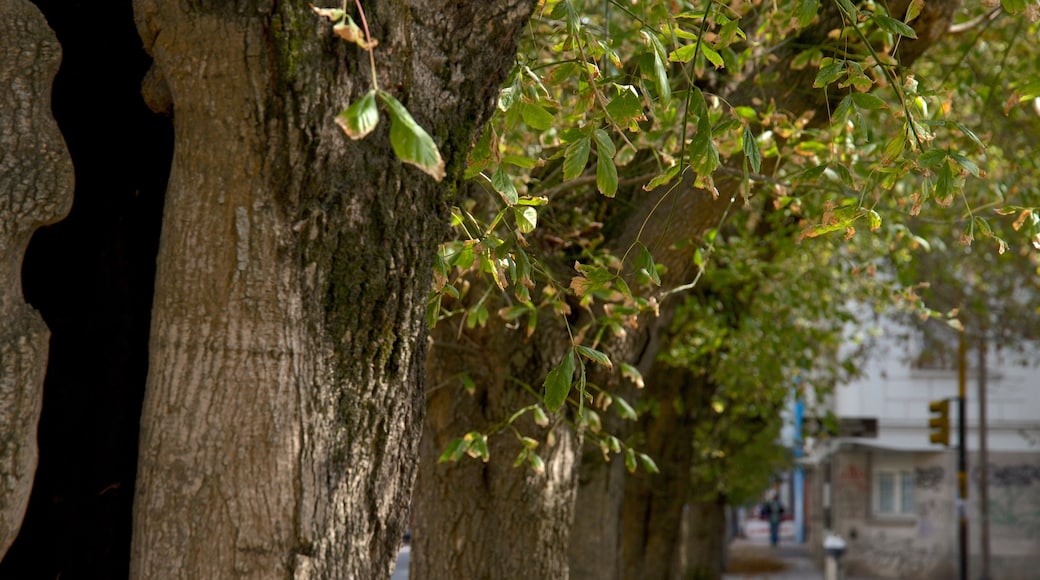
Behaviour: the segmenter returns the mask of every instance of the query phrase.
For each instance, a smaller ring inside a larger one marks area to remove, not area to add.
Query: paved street
[[[759,541],[738,539],[731,544],[730,561],[731,567],[750,570],[723,574],[723,580],[823,580],[824,576],[822,568],[818,567],[812,559],[807,545],[781,541],[777,547],[771,547],[767,541]],[[845,575],[844,580],[873,580],[867,577]],[[760,571],[751,571],[754,567]]]
[[[731,564],[742,569],[754,568],[761,571],[746,571],[723,574],[723,580],[824,580],[823,570],[818,568],[812,560],[807,546],[784,541],[774,549],[766,541],[744,540],[735,540],[731,546]],[[407,580],[410,557],[410,546],[405,544],[398,555],[396,568],[390,580]],[[844,580],[872,580],[865,577],[848,577]]]
[[[397,561],[395,569],[391,577],[391,580],[408,580],[408,570],[410,559],[410,544],[404,544],[401,549],[397,557]]]

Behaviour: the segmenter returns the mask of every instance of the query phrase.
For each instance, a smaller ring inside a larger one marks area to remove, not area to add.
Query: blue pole
[[[794,520],[797,543],[805,543],[804,484],[804,475],[802,466],[797,462],[794,467],[793,488]],[[796,389],[794,428],[794,437],[793,450],[796,461],[803,456],[802,433],[804,406],[802,399]]]

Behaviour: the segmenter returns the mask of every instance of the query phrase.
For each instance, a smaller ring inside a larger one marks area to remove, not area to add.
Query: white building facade
[[[806,514],[808,542],[820,553],[825,529],[838,533],[848,544],[843,566],[848,574],[911,579],[957,579],[960,561],[956,400],[950,402],[951,447],[929,442],[929,402],[958,397],[956,361],[943,360],[941,364],[921,364],[923,345],[907,329],[891,325],[880,339],[862,378],[837,389],[829,405],[834,414],[852,424],[876,425],[876,432],[866,437],[839,436],[810,443],[807,461]],[[988,561],[989,579],[1040,579],[1040,359],[1035,355],[987,350],[985,372],[979,373],[978,350],[971,350],[966,378],[967,466],[968,578],[983,578],[983,561]],[[984,558],[980,488],[983,481],[980,460],[980,374],[985,383],[989,556]]]

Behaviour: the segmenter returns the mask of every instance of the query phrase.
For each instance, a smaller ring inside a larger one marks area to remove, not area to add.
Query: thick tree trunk
[[[332,121],[336,114],[369,89],[367,54],[333,37],[329,26],[299,2],[186,3],[140,0],[135,4],[141,36],[156,63],[145,90],[152,107],[174,111],[175,149],[160,245],[134,519],[132,577],[141,578],[376,578],[389,574],[406,521],[408,499],[414,477],[422,414],[422,372],[426,346],[423,316],[434,250],[446,231],[444,199],[457,177],[473,135],[485,120],[515,51],[514,33],[530,12],[530,2],[365,2],[368,22],[380,43],[376,51],[380,85],[395,94],[439,142],[449,170],[448,184],[439,184],[396,160],[390,150],[385,117],[380,130],[360,143],[349,142]]]
[[[622,535],[619,529],[622,524],[622,495],[627,489],[623,481],[627,474],[621,457],[605,461],[599,448],[587,443],[581,460],[579,480],[579,492],[576,499],[574,524],[571,529],[571,538],[568,554],[571,580],[595,580],[620,577],[623,564]]]
[[[486,431],[505,421],[514,411],[538,401],[537,386],[562,350],[540,350],[535,343],[523,340],[523,330],[511,331],[492,321],[487,328],[457,336],[448,323],[438,326],[428,374],[428,412],[422,444],[420,471],[414,499],[414,538],[411,573],[418,579],[567,578],[567,536],[573,511],[581,438],[558,416],[549,428],[538,428],[528,414],[515,424],[519,433],[540,441],[536,451],[546,464],[541,474],[524,465],[511,467],[522,446],[510,430],[489,437],[490,462],[485,463],[465,457],[454,463],[437,463],[437,458],[452,439],[473,430]],[[467,393],[459,377],[467,372],[476,385],[473,393]],[[566,334],[558,332],[551,344],[563,344]],[[531,393],[519,385],[532,384]]]
[[[723,497],[717,495],[713,501],[692,497],[685,512],[685,533],[683,539],[683,547],[685,567],[681,575],[676,577],[685,580],[716,580],[722,577],[727,539],[727,528],[725,502]]]
[[[73,174],[70,158],[51,114],[51,85],[60,61],[60,48],[44,17],[34,6],[23,0],[4,0],[0,5],[0,559],[5,554],[18,533],[28,502],[38,459],[36,431],[41,409],[43,380],[47,362],[49,332],[39,314],[23,301],[21,269],[24,252],[31,236],[39,226],[62,219],[71,205]]]
[[[660,474],[639,474],[625,481],[622,538],[624,561],[624,578],[635,577],[650,579],[669,580],[679,577],[677,549],[685,503],[690,488],[694,431],[697,411],[706,407],[713,390],[708,382],[694,378],[690,370],[670,367],[659,362],[648,377],[655,399],[654,411],[642,417],[640,424],[646,440],[645,451],[657,460]]]

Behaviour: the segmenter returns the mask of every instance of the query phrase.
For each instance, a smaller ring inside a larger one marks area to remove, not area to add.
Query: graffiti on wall
[[[941,466],[932,466],[930,467],[915,467],[914,480],[915,487],[925,490],[938,491],[945,477],[945,469]]]
[[[931,573],[943,560],[939,547],[935,544],[927,545],[922,545],[904,538],[894,539],[877,538],[864,543],[856,549],[862,556],[862,563],[877,575],[900,578],[916,578],[925,577]]]
[[[1006,465],[988,464],[987,480],[989,489],[989,517],[992,524],[1015,528],[1015,533],[1022,534],[1028,537],[1040,537],[1040,464],[1021,463]],[[981,479],[981,469],[977,466],[971,472],[972,480],[977,486]]]
[[[837,513],[852,517],[860,517],[865,516],[867,501],[867,475],[863,467],[853,462],[842,467],[838,472],[834,486],[834,507]]]

